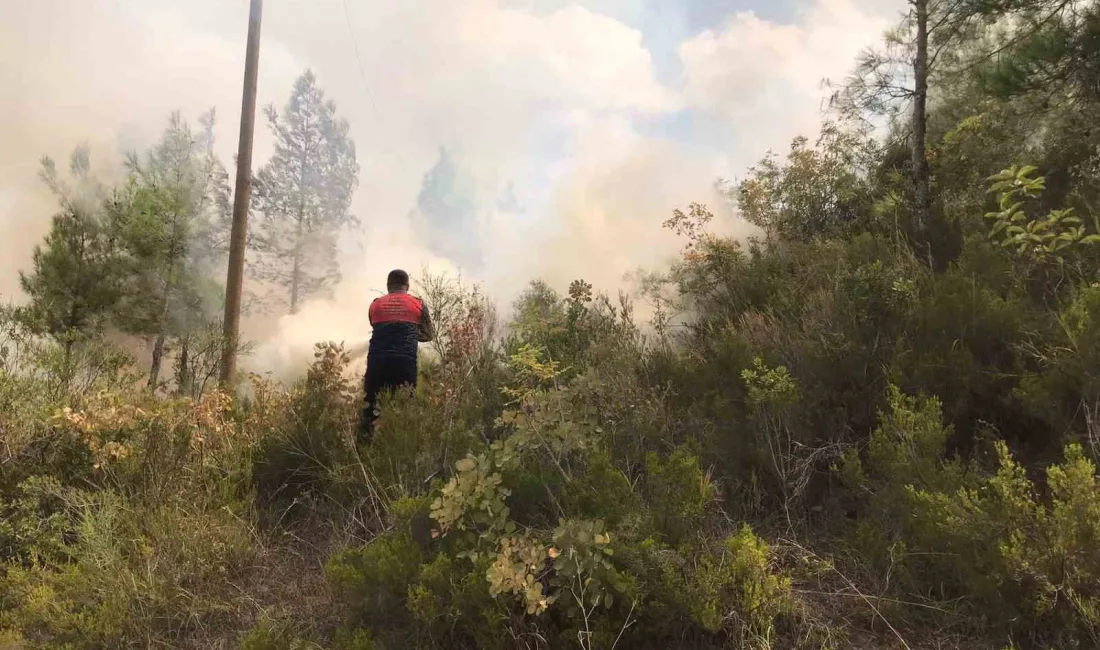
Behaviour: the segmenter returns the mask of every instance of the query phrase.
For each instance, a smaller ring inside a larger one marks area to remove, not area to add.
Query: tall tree
[[[994,10],[995,0],[908,0],[910,11],[901,24],[887,34],[884,46],[864,53],[859,59],[855,74],[833,95],[833,106],[847,116],[861,119],[885,117],[896,127],[895,119],[906,113],[909,119],[909,128],[896,130],[909,138],[910,166],[914,196],[913,229],[918,238],[926,243],[934,216],[931,167],[929,163],[927,133],[931,81],[936,77],[944,78],[959,72],[960,50],[970,48],[980,42],[981,26],[987,25]]]
[[[866,173],[878,154],[874,141],[830,123],[825,123],[817,143],[812,146],[804,136],[794,140],[784,163],[772,152],[748,171],[745,179],[733,187],[722,181],[719,188],[736,201],[743,219],[763,229],[768,238],[807,241],[820,236],[835,237],[867,229],[871,189]]]
[[[20,272],[20,284],[31,301],[21,314],[32,328],[53,338],[63,346],[67,367],[76,343],[97,333],[105,324],[118,296],[117,266],[114,242],[102,223],[103,187],[90,175],[90,157],[87,147],[78,147],[72,155],[70,169],[75,185],[69,184],[58,175],[54,161],[43,157],[41,176],[57,197],[62,209],[54,218],[44,243],[35,247],[33,254],[33,270],[28,273]]]
[[[216,312],[220,289],[215,281],[216,263],[224,253],[226,228],[228,224],[228,174],[213,153],[213,115],[212,111],[202,118],[203,130],[197,135],[178,113],[173,113],[160,141],[143,158],[131,153],[127,162],[131,174],[125,199],[113,205],[112,222],[126,248],[128,265],[127,291],[123,297],[124,308],[118,311],[124,329],[150,337],[152,358],[148,381],[150,388],[158,386],[167,344],[172,339],[180,340],[185,355],[188,335]]]
[[[359,222],[350,212],[351,200],[358,183],[359,168],[347,121],[337,117],[335,104],[325,98],[314,74],[307,70],[296,82],[282,115],[271,105],[266,110],[269,126],[276,137],[275,152],[271,160],[258,172],[254,187],[254,205],[260,216],[250,244],[256,254],[254,264],[258,277],[275,284],[288,303],[290,312],[295,314],[306,299],[327,293],[340,277],[336,253],[340,234]]]
[[[928,56],[929,0],[910,0],[913,6],[916,35],[915,40],[915,55],[913,61],[914,88],[912,118],[912,136],[911,151],[915,197],[916,231],[922,234],[930,222],[932,205],[931,188],[931,174],[927,151],[927,109],[929,60]]]
[[[996,96],[1007,97],[1033,92],[1045,92],[1053,97],[1055,91],[1064,91],[1061,100],[1074,105],[1100,101],[1100,4],[1093,2],[1075,2],[1071,0],[1001,0],[992,3],[987,12],[994,16],[1011,16],[1014,28],[997,35],[993,40],[992,55],[979,58],[976,62],[983,88]]]
[[[421,239],[432,252],[452,260],[468,270],[478,270],[482,262],[478,240],[477,207],[473,199],[473,188],[468,175],[455,161],[451,153],[441,147],[438,162],[424,175],[416,206],[412,213],[411,219]]]

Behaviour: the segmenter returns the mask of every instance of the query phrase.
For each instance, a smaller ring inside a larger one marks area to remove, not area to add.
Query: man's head
[[[408,291],[410,284],[408,273],[403,270],[398,269],[390,272],[387,278],[387,289],[389,292],[400,291]]]

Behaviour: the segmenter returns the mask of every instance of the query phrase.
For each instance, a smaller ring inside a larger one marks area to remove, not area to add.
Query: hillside
[[[783,156],[768,155],[739,182],[721,184],[726,199],[760,235],[741,239],[715,235],[716,206],[684,205],[662,225],[683,239],[678,261],[642,277],[636,294],[614,298],[580,278],[563,288],[534,279],[514,305],[497,309],[492,292],[438,275],[414,278],[439,327],[415,395],[387,398],[371,445],[353,443],[363,391],[343,344],[319,341],[308,374],[289,386],[252,374],[228,392],[217,389],[219,285],[227,178],[204,137],[175,115],[158,146],[133,162],[127,185],[104,189],[88,175],[87,151],[75,153],[67,183],[48,160],[43,172],[61,207],[23,280],[27,303],[0,312],[0,649],[233,648],[244,650],[376,650],[402,648],[557,649],[1100,648],[1100,129],[1100,6],[1092,2],[916,2],[917,12],[839,88],[819,140],[797,139]],[[288,263],[287,251],[329,261],[335,235],[353,219],[346,207],[359,169],[342,138],[347,134],[307,72],[294,92],[314,99],[337,170],[312,186],[287,189],[287,161],[259,173],[267,279],[289,295],[288,306],[334,282],[339,269]],[[336,192],[341,201],[317,201],[311,253],[289,240],[286,195],[324,197]],[[644,301],[655,316],[638,323],[633,304]],[[141,364],[122,341],[146,341]]]

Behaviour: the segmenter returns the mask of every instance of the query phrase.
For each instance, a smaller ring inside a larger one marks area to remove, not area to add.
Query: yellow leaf
[[[476,467],[476,462],[471,458],[465,458],[456,462],[456,469],[460,472],[466,472],[473,471]]]

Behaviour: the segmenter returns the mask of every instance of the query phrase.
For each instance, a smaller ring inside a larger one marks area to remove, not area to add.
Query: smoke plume
[[[562,289],[574,278],[584,278],[606,292],[628,287],[626,272],[662,268],[683,244],[660,226],[672,210],[700,200],[718,211],[717,228],[736,235],[744,229],[713,190],[716,177],[737,177],[770,147],[781,151],[796,134],[812,135],[820,119],[822,77],[843,77],[859,49],[875,42],[903,0],[806,0],[790,11],[787,3],[755,2],[760,12],[731,12],[716,0],[687,0],[673,8],[656,0],[469,0],[395,5],[386,1],[290,0],[265,7],[259,103],[283,105],[295,78],[309,66],[352,129],[362,173],[352,209],[366,228],[341,242],[342,280],[331,298],[308,302],[294,317],[274,314],[249,318],[245,332],[259,343],[246,367],[290,379],[310,360],[313,342],[333,339],[361,345],[370,336],[366,310],[392,268],[461,274],[505,306],[535,277]],[[100,179],[118,172],[121,151],[142,148],[154,140],[173,109],[193,120],[212,105],[218,109],[218,154],[231,167],[236,148],[247,2],[126,0],[106,4],[64,0],[0,0],[0,119],[5,131],[0,162],[0,296],[18,298],[17,270],[29,268],[31,247],[42,238],[55,207],[36,176],[41,154],[64,162],[75,144],[88,142]],[[443,148],[462,181],[425,189]],[[273,138],[260,123],[254,155],[256,169],[270,156]]]

